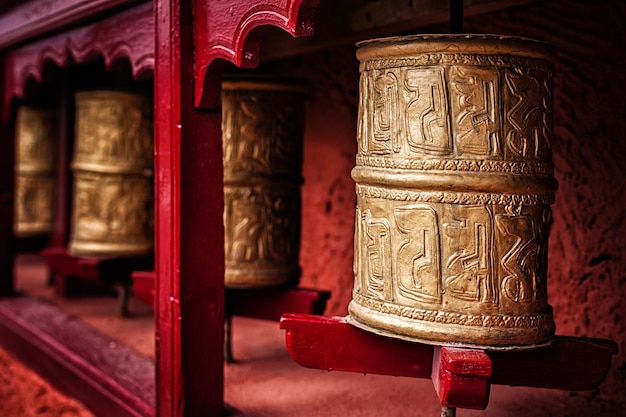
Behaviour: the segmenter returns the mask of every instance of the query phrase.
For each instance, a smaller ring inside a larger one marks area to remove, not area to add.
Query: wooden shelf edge
[[[154,417],[156,400],[154,363],[148,358],[118,342],[105,336],[73,317],[44,302],[28,297],[0,298],[0,347],[34,371],[58,390],[79,400],[96,414],[123,417]],[[47,320],[33,320],[44,316]]]

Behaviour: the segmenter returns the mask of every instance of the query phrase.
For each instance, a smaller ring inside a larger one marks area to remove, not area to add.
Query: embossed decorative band
[[[530,175],[524,176],[507,173],[457,172],[446,171],[437,173],[417,170],[405,170],[389,176],[389,169],[357,166],[352,170],[352,177],[358,184],[381,185],[403,189],[407,189],[423,191],[446,191],[467,192],[521,194],[529,193],[534,194],[546,194],[555,192],[558,185],[555,179],[550,176]]]
[[[544,314],[522,319],[515,323],[505,323],[497,316],[474,316],[458,317],[454,315],[437,312],[423,312],[407,309],[399,311],[391,304],[381,305],[374,300],[372,304],[362,299],[363,304],[354,301],[350,303],[348,322],[355,326],[380,335],[420,343],[475,348],[498,351],[526,350],[542,348],[550,345],[554,328],[552,312],[548,311]],[[381,309],[375,317],[366,323],[360,322],[357,318],[368,314],[368,310],[376,308]],[[526,340],[543,340],[534,344],[528,344]]]
[[[511,194],[489,193],[470,193],[439,191],[426,191],[424,192],[356,184],[356,191],[358,197],[410,202],[424,202],[471,205],[477,205],[496,204],[506,206],[533,205],[538,205],[553,204],[555,199],[553,193],[539,194]]]
[[[367,61],[359,66],[361,71],[417,66],[442,65],[494,66],[512,67],[548,71],[552,71],[553,67],[549,62],[536,59],[510,56],[471,54],[425,54],[409,58],[397,59],[384,59]]]
[[[554,169],[553,164],[541,162],[520,162],[485,160],[449,159],[411,159],[379,157],[375,156],[357,155],[356,160],[357,165],[367,166],[377,168],[402,169],[413,170],[436,171],[453,171],[476,172],[504,173],[521,174],[553,175]]]
[[[502,328],[522,328],[551,326],[552,315],[551,311],[546,313],[520,316],[506,316],[494,314],[465,314],[454,312],[448,312],[436,310],[428,310],[409,306],[405,306],[393,303],[366,297],[358,293],[354,293],[353,298],[358,305],[372,309],[384,313],[406,318],[426,321],[436,323],[483,327],[491,328],[495,327]]]
[[[494,349],[528,349],[548,344],[554,332],[551,309],[547,302],[547,245],[552,205],[558,185],[552,174],[552,75],[551,48],[541,42],[490,35],[418,35],[361,42],[357,51],[361,72],[356,165],[351,174],[356,183],[357,203],[355,225],[354,292],[349,308],[349,321],[359,327],[388,336],[431,343],[487,347]]]

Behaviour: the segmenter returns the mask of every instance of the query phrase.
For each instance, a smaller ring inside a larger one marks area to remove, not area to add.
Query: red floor
[[[277,323],[236,317],[233,322],[233,354],[238,362],[225,366],[225,400],[232,409],[232,415],[251,417],[384,416],[404,417],[439,416],[440,408],[430,380],[415,380],[407,378],[320,371],[302,368],[290,358],[284,345],[284,334]],[[72,314],[78,315],[90,325],[130,346],[147,356],[153,357],[154,348],[152,315],[149,308],[136,300],[132,300],[131,309],[135,314],[134,318],[122,319],[116,315],[116,300],[112,297],[99,297],[58,299],[45,284],[46,270],[40,259],[32,257],[20,257],[18,264],[18,288],[36,296],[46,298]],[[575,394],[549,390],[493,386],[490,403],[486,411],[458,410],[457,416],[529,416],[614,417],[626,414],[618,405],[597,399],[592,393]]]

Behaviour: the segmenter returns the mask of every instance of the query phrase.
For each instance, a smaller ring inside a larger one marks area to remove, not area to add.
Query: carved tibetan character
[[[525,39],[478,35],[468,36],[427,35],[362,41],[357,52],[361,69],[357,165],[352,171],[357,193],[357,211],[355,227],[355,285],[349,309],[349,322],[366,330],[398,338],[433,343],[484,347],[494,349],[533,348],[549,343],[554,333],[551,307],[547,303],[547,245],[550,211],[556,189],[551,156],[551,48],[545,44]]]

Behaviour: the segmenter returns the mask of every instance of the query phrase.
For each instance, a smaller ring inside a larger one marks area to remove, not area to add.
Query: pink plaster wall
[[[619,343],[621,352],[616,356],[608,378],[595,395],[626,404],[625,384],[626,380],[625,330],[626,304],[623,299],[626,294],[626,187],[626,108],[624,100],[626,96],[626,3],[619,1],[576,1],[554,0],[468,20],[465,30],[470,31],[520,35],[550,41],[558,50],[554,82],[554,132],[553,156],[559,188],[556,203],[553,207],[553,224],[549,244],[549,301],[554,310],[557,334],[609,338]]]

